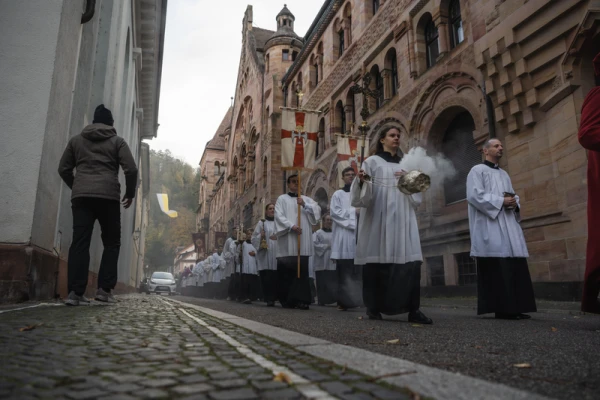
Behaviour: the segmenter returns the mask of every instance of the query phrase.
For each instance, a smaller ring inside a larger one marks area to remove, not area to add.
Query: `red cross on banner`
[[[284,109],[282,113],[282,129],[281,133],[282,145],[282,169],[314,169],[315,155],[318,137],[318,114],[314,113],[309,113]]]
[[[357,174],[358,172],[359,163],[363,160],[360,159],[362,139],[350,138],[343,136],[338,136],[337,143],[338,173],[338,184],[340,187],[344,186],[342,175],[342,171],[348,167],[352,167]],[[369,140],[365,139],[365,153],[367,153],[369,148]]]

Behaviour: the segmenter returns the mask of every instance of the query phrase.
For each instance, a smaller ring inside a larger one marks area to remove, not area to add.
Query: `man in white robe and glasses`
[[[294,174],[286,178],[289,192],[280,196],[275,203],[275,233],[277,237],[277,248],[278,298],[282,306],[286,308],[296,308],[308,311],[311,300],[308,265],[309,257],[314,254],[312,235],[312,228],[320,218],[320,207],[315,201],[304,195],[298,196],[298,176]],[[300,205],[300,213],[301,226],[298,226],[298,205]],[[300,277],[298,277],[298,252],[300,255]],[[298,235],[300,235],[300,253],[298,249]]]
[[[476,258],[477,269],[478,315],[495,312],[495,317],[501,319],[527,319],[531,317],[524,313],[537,312],[533,288],[527,262],[528,252],[520,221],[520,197],[514,193],[510,176],[497,165],[503,154],[503,146],[499,139],[489,139],[482,148],[485,156],[485,163],[474,166],[467,177],[467,193],[469,224],[471,235],[471,256]]]
[[[409,322],[432,325],[433,321],[420,311],[420,287],[422,256],[419,233],[415,210],[421,202],[422,197],[421,193],[406,195],[397,188],[398,178],[407,172],[398,166],[403,155],[399,150],[400,132],[396,127],[383,127],[378,137],[376,154],[366,159],[363,163],[357,177],[353,182],[350,190],[352,207],[361,207],[358,230],[358,239],[356,249],[355,264],[363,266],[363,299],[367,309],[367,316],[371,319],[382,320],[382,314],[391,315],[407,313]]]
[[[337,300],[338,310],[345,311],[351,308],[362,306],[362,266],[354,264],[356,244],[356,222],[359,209],[351,206],[350,187],[356,175],[355,170],[351,167],[346,167],[342,172],[344,187],[333,194],[330,202],[331,217],[333,222],[332,229],[331,259],[335,260],[337,277]]]

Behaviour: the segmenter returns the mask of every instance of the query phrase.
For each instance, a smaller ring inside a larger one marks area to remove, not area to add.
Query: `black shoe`
[[[431,318],[429,318],[423,314],[420,310],[416,310],[409,313],[408,317],[408,321],[413,323],[424,324],[433,324],[433,322]]]
[[[520,319],[531,319],[531,316],[527,314],[520,313],[519,315],[518,315]]]
[[[268,302],[267,303],[267,307],[274,307],[275,305],[276,304],[272,301]]]
[[[242,300],[242,304],[252,304],[252,301],[249,299],[247,299],[243,301]]]
[[[309,304],[303,303],[299,303],[296,307],[301,310],[309,310]]]
[[[366,312],[369,319],[376,320],[381,320],[383,319],[381,313],[380,313],[377,311],[375,311],[367,309],[367,312]]]
[[[294,306],[289,304],[285,302],[280,302],[282,307],[283,308],[290,309],[294,308]]]
[[[495,318],[497,319],[514,320],[518,320],[522,319],[519,314],[513,314],[499,313],[495,313]]]

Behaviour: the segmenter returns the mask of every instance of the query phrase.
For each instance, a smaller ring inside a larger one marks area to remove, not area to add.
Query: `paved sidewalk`
[[[94,399],[178,398],[227,400],[244,399],[331,399],[417,399],[418,394],[377,381],[357,372],[257,334],[231,323],[157,296],[131,295],[120,297],[118,304],[71,307],[42,306],[0,313],[0,353],[3,363],[0,385],[0,398],[31,399],[45,398]],[[273,380],[282,371],[283,381]]]

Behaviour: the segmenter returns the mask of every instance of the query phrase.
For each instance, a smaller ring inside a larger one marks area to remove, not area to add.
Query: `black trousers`
[[[87,286],[90,258],[89,250],[95,221],[98,220],[101,230],[101,236],[104,248],[98,275],[98,287],[107,290],[112,290],[117,282],[117,269],[120,246],[121,231],[120,220],[120,201],[89,197],[72,198],[73,230],[72,244],[69,250],[68,269],[68,292],[73,291],[78,295],[84,295]]]
[[[294,307],[300,304],[311,304],[311,292],[308,274],[308,268],[309,256],[300,256],[300,278],[298,278],[297,269],[297,256],[291,257],[282,257],[277,259],[277,281],[278,291],[277,295],[281,304],[290,307]]]
[[[366,264],[363,268],[363,298],[366,308],[373,312],[378,312],[388,315],[395,315],[418,310],[420,306],[420,277],[421,279],[420,261],[415,261],[404,264]]]

